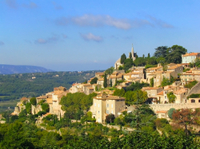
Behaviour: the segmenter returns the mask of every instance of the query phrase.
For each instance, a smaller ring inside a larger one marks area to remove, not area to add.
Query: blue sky
[[[135,52],[140,56],[149,54],[153,55],[155,50],[159,46],[171,46],[176,44],[185,47],[190,52],[200,52],[200,8],[200,0],[177,0],[173,1],[165,0],[124,0],[58,0],[54,1],[48,0],[1,0],[0,3],[0,64],[29,65],[41,66],[50,69],[59,71],[92,70],[99,70],[106,69],[114,65],[114,62],[124,53],[128,56],[133,43]]]

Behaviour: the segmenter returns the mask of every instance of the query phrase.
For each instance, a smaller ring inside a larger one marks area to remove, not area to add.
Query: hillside
[[[18,99],[24,96],[27,97],[34,96],[38,96],[53,90],[54,87],[63,86],[67,88],[67,89],[71,87],[71,85],[75,82],[84,82],[84,81],[89,79],[95,75],[95,71],[87,71],[79,72],[75,71],[77,72],[58,72],[38,73],[17,74],[7,75],[0,75],[0,101],[5,101]]]
[[[32,73],[43,72],[43,73],[47,72],[51,72],[53,71],[42,67],[36,66],[20,65],[12,65],[0,64],[0,74],[11,74],[26,73]]]

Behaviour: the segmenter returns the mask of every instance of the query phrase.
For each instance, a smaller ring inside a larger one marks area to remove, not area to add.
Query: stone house
[[[161,92],[162,90],[163,92],[163,88],[159,87],[144,87],[140,90],[145,91],[147,92],[148,100],[149,103],[156,104],[158,102],[157,99],[157,94]]]
[[[52,94],[52,110],[51,112],[59,117],[61,116],[62,117],[64,116],[64,112],[61,108],[60,102],[62,97],[67,95],[68,92],[65,87],[59,86],[61,87],[58,87],[54,88],[54,92]]]
[[[111,85],[114,86],[117,82],[115,81],[119,81],[123,80],[123,77],[124,73],[120,73],[116,71],[114,72],[109,76],[108,75],[108,79],[107,79],[109,84],[113,84]],[[111,83],[111,82],[112,82],[113,83]]]
[[[187,53],[183,55],[182,56],[182,63],[194,63],[197,58],[200,58],[200,53]]]
[[[109,95],[103,94],[102,94],[93,98],[93,104],[90,110],[91,110],[93,117],[97,119],[95,120],[100,123],[104,123],[107,115],[112,114],[114,114],[116,118],[117,117],[118,117],[119,112],[123,110],[125,110],[125,98],[123,97]]]
[[[70,93],[83,92],[83,85],[80,83],[76,83],[72,84],[71,88],[69,90]]]
[[[191,81],[197,80],[196,81],[200,82],[200,69],[194,68],[186,72],[184,72],[180,75],[181,81],[185,84]]]

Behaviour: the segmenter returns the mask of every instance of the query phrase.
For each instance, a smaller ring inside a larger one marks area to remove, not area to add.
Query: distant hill
[[[34,73],[41,72],[43,73],[48,72],[52,72],[52,70],[37,66],[20,65],[14,65],[0,64],[0,74],[12,74],[27,73]]]

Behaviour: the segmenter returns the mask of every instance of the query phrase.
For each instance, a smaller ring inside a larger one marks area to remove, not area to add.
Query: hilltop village
[[[123,111],[131,112],[135,108],[134,104],[143,102],[144,103],[149,104],[150,108],[155,112],[158,118],[164,118],[168,119],[168,115],[167,113],[171,108],[178,109],[186,108],[191,109],[200,108],[200,96],[192,96],[195,95],[200,94],[200,69],[193,64],[200,58],[200,53],[187,53],[181,54],[181,62],[171,63],[164,63],[161,58],[161,62],[153,65],[145,64],[147,65],[142,66],[131,63],[139,59],[132,46],[132,48],[127,59],[125,53],[115,62],[114,67],[112,67],[103,72],[96,72],[94,77],[83,83],[73,83],[69,90],[62,86],[58,87],[55,87],[53,91],[40,96],[36,98],[36,103],[31,105],[31,114],[42,113],[40,112],[45,110],[43,105],[48,105],[46,112],[41,114],[41,118],[42,118],[51,114],[55,115],[59,118],[63,117],[65,113],[64,109],[60,103],[63,97],[67,96],[68,94],[81,93],[88,95],[95,93],[92,104],[88,110],[92,113],[92,118],[97,121],[95,122],[104,123],[107,115],[112,114],[116,117],[120,116]],[[26,103],[31,103],[31,98],[23,97],[16,106],[12,115],[19,115],[26,107]],[[125,97],[125,91],[131,90],[130,88],[138,85],[142,86],[139,93],[138,91],[137,101],[131,97]]]

